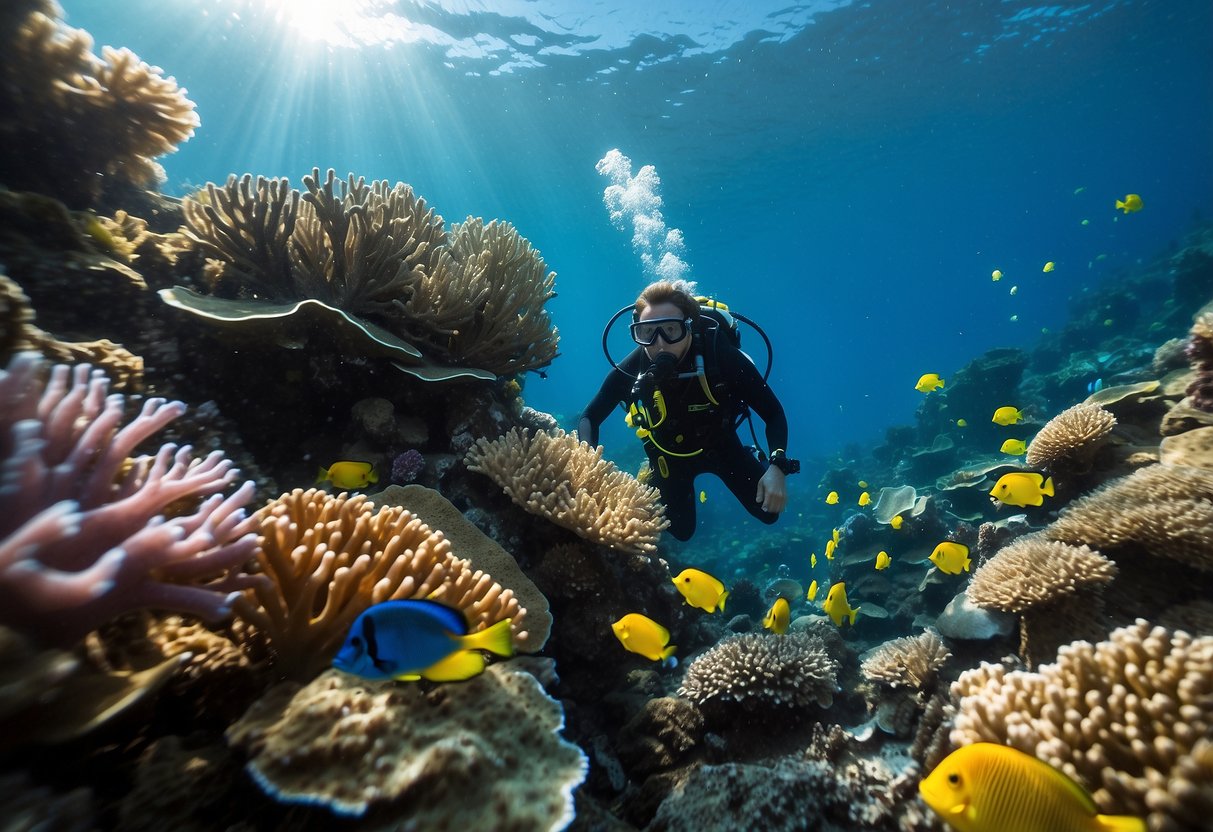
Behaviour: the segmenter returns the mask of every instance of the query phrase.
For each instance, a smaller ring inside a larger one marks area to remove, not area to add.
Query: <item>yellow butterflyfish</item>
[[[890,525],[894,530],[899,529],[903,526],[904,518],[900,515],[895,515],[890,521]]]
[[[1026,441],[1019,439],[1006,439],[1000,448],[1000,451],[1005,454],[1016,456],[1025,454],[1026,448]]]
[[[878,553],[875,565],[876,571],[881,571],[888,568],[891,563],[891,558],[886,551],[883,550]]]
[[[825,502],[830,505],[836,505],[839,501],[839,496],[836,491],[832,491],[828,493],[825,499]]]
[[[871,502],[871,498],[869,492],[865,490],[861,494],[858,499],[858,506],[863,507],[869,505]]]
[[[915,389],[923,393],[928,393],[945,387],[945,380],[935,373],[928,373],[922,375],[915,385]]]
[[[1007,426],[1016,424],[1023,419],[1023,415],[1022,411],[1012,406],[1003,406],[996,409],[993,414],[991,421],[1002,426]]]

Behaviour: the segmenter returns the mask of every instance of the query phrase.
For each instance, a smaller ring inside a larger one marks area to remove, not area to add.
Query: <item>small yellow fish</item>
[[[1013,296],[1017,295],[1018,289],[1018,287],[1019,286],[1015,285],[1010,288],[1009,295]]]
[[[672,657],[677,647],[669,644],[670,634],[666,628],[644,615],[637,613],[628,613],[612,624],[612,630],[625,649],[654,661],[658,661],[667,666],[674,666],[678,662]]]
[[[825,556],[828,561],[832,561],[834,558],[834,554],[836,547],[836,543],[832,540],[827,540],[825,548]]]
[[[1140,817],[1101,815],[1092,798],[1082,787],[1060,771],[1030,755],[1008,746],[981,742],[965,746],[951,753],[919,783],[919,792],[924,802],[949,826],[959,832],[1008,832],[1012,830],[1065,830],[1069,832],[1146,832],[1147,824]]]
[[[869,505],[871,502],[871,498],[869,492],[863,491],[858,499],[858,506],[863,507]]]
[[[815,569],[817,565],[817,557],[815,553],[811,553],[810,564],[811,568]]]
[[[840,542],[840,530],[837,528],[833,528],[831,538],[834,543],[837,544]]]
[[[854,626],[859,607],[852,608],[849,604],[846,593],[845,583],[841,582],[831,586],[828,591],[826,599],[822,606],[825,612],[837,626],[841,627],[843,620],[849,618],[850,624]]]
[[[366,488],[368,484],[378,483],[378,476],[371,463],[354,461],[339,461],[332,464],[328,469],[320,468],[315,484],[320,484],[326,481],[331,482],[336,488],[352,490]]]
[[[928,373],[921,376],[914,388],[923,393],[929,393],[944,387],[945,381],[937,373]]]
[[[858,481],[858,486],[863,489],[865,489],[869,487],[869,483],[863,480]]]
[[[965,545],[948,541],[944,541],[937,545],[929,558],[942,572],[955,575],[959,574],[963,571],[970,571],[971,560],[968,556],[969,548]]]
[[[1055,267],[1055,263],[1052,261],[1047,261],[1044,265],[1041,272],[1048,273],[1054,271]]]
[[[1002,279],[1003,273],[998,269],[994,269],[991,274],[992,281],[996,282]]]
[[[968,424],[966,419],[962,418],[956,419],[956,426],[962,428],[967,427]]]
[[[815,600],[816,595],[818,591],[818,584],[817,580],[813,580],[810,585],[806,595],[806,599],[811,602]]]
[[[901,528],[905,519],[900,515],[895,515],[890,521],[890,526],[896,530]]]
[[[701,490],[699,493],[699,503],[706,503],[707,498],[706,491]]]
[[[1026,449],[1026,444],[1024,440],[1018,439],[1006,439],[1000,448],[1000,451],[1005,454],[1016,456],[1025,454]]]
[[[1022,411],[1012,406],[1003,406],[996,409],[993,414],[991,421],[1002,426],[1007,426],[1016,424],[1023,419]]]
[[[1141,196],[1137,194],[1130,193],[1125,196],[1123,200],[1117,200],[1115,204],[1116,209],[1122,210],[1123,214],[1140,211],[1143,207],[1143,202]]]
[[[882,550],[878,554],[875,565],[876,571],[881,571],[888,568],[891,563],[891,559],[887,552]]]
[[[1002,475],[990,492],[990,496],[1005,504],[1022,507],[1043,505],[1043,496],[1054,496],[1054,485],[1051,477],[1046,480],[1040,473],[1013,472]]]
[[[728,593],[722,582],[706,572],[688,567],[671,580],[689,605],[711,613],[717,610],[723,612]]]
[[[779,596],[775,601],[763,620],[763,627],[772,631],[778,635],[785,635],[790,621],[790,606],[787,599]]]
[[[832,491],[828,493],[825,499],[825,502],[830,505],[836,505],[839,501],[839,496],[836,491]]]

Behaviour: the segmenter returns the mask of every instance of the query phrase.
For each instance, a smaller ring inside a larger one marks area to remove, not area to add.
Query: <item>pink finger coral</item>
[[[251,481],[227,497],[222,493],[238,475],[220,451],[196,460],[188,446],[163,445],[153,456],[131,457],[137,446],[185,412],[185,404],[152,398],[132,420],[124,416],[124,396],[108,395],[109,379],[88,365],[55,365],[44,382],[44,363],[38,354],[20,352],[0,374],[0,621],[46,643],[68,645],[116,615],[141,608],[169,610],[216,621],[226,616],[239,590],[254,580],[240,571],[256,550],[255,522],[243,509],[254,495]]]

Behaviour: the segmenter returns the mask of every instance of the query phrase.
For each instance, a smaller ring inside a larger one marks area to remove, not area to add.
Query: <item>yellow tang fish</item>
[[[706,491],[701,490],[699,493],[699,503],[706,503],[707,498]]]
[[[805,598],[810,602],[815,600],[816,595],[818,591],[818,584],[817,580],[813,580],[810,585]]]
[[[835,544],[838,544],[840,541],[840,531],[837,527],[832,530],[832,539]]]
[[[330,482],[336,487],[342,489],[361,489],[378,482],[378,476],[371,463],[354,461],[339,461],[332,464],[328,469],[320,468],[315,484],[319,484],[326,481]]]
[[[843,620],[849,618],[850,624],[854,626],[859,607],[852,608],[849,604],[846,593],[845,583],[841,582],[831,586],[827,593],[827,597],[822,606],[825,612],[837,626],[841,627]]]
[[[688,567],[673,578],[672,582],[690,605],[710,613],[717,610],[724,612],[728,592],[721,581],[706,572]]]
[[[890,521],[890,525],[894,530],[899,529],[903,526],[904,518],[900,515],[895,515]]]
[[[1000,451],[1005,454],[1016,456],[1024,454],[1026,450],[1026,444],[1024,440],[1018,439],[1006,439],[1000,448]]]
[[[869,505],[871,502],[871,498],[869,492],[863,491],[858,499],[858,506],[863,507]]]
[[[998,269],[994,269],[991,274],[992,281],[996,282],[1002,279],[1003,273]]]
[[[827,540],[825,548],[825,556],[828,561],[832,561],[834,558],[834,553],[837,545],[834,540]]]
[[[968,556],[969,550],[967,546],[955,542],[945,541],[937,545],[929,558],[942,572],[955,575],[965,571],[970,571],[971,560]]]
[[[832,491],[828,493],[825,499],[825,502],[830,505],[836,505],[839,501],[839,496],[837,491]]]
[[[881,550],[876,559],[875,568],[878,572],[888,568],[891,563],[891,558],[886,551]]]
[[[1043,505],[1043,496],[1055,496],[1052,478],[1045,479],[1040,473],[1020,472],[1013,472],[1002,475],[990,492],[991,497],[1005,504],[1022,507]]]
[[[779,596],[775,601],[763,620],[763,627],[772,631],[778,635],[785,635],[790,621],[790,606],[787,599]]]
[[[1130,816],[1101,815],[1091,796],[1081,786],[1053,767],[1019,750],[999,744],[979,742],[961,748],[948,755],[919,785],[919,792],[924,802],[949,826],[959,832],[1006,832],[1010,830],[1030,830],[1040,832],[1146,832],[1147,826],[1143,820]]]
[[[928,373],[921,376],[914,388],[923,393],[928,393],[943,388],[946,382],[938,374],[932,373]]]
[[[859,480],[858,484],[860,488],[865,489],[869,487],[869,483],[864,480]]]
[[[811,568],[815,569],[817,565],[817,557],[815,553],[811,553],[810,564]]]
[[[612,630],[625,649],[654,661],[658,661],[667,666],[675,666],[678,662],[673,656],[677,646],[669,645],[670,633],[666,628],[644,615],[637,613],[628,613],[612,624]]]
[[[1055,267],[1055,263],[1052,261],[1047,261],[1044,265],[1041,272],[1048,273],[1054,271]]]
[[[1143,202],[1141,196],[1137,194],[1130,193],[1125,196],[1123,200],[1117,200],[1114,207],[1126,214],[1139,211],[1143,208]]]
[[[1022,411],[1012,406],[1003,406],[996,409],[993,414],[991,421],[1002,426],[1007,426],[1016,424],[1023,419],[1023,415]]]
[[[966,419],[962,418],[956,419],[956,426],[962,428],[967,427],[968,424]]]

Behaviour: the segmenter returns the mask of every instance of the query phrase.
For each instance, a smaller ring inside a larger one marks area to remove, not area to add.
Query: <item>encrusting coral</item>
[[[1053,417],[1034,437],[1027,448],[1025,460],[1028,466],[1045,470],[1054,473],[1083,473],[1088,469],[1095,454],[1104,443],[1116,424],[1116,416],[1097,404],[1080,403],[1065,410]]]
[[[736,703],[747,709],[762,707],[804,707],[812,705],[829,708],[837,688],[837,674],[840,666],[819,631],[812,631],[776,636],[763,633],[748,633],[726,638],[691,662],[687,668],[677,694],[701,705],[709,703]]]
[[[154,455],[128,459],[136,447],[185,412],[185,404],[154,398],[146,400],[140,413],[127,422],[121,394],[107,395],[109,380],[88,365],[54,365],[43,383],[44,361],[35,353],[19,353],[0,374],[0,536],[0,621],[52,644],[70,644],[120,613],[146,608],[183,612],[212,622],[226,617],[240,589],[258,581],[241,570],[256,548],[255,521],[243,509],[254,494],[251,481],[226,497],[221,493],[238,475],[220,451],[195,460],[189,446],[162,445]]]
[[[511,590],[505,589],[467,560],[453,556],[449,540],[402,507],[382,507],[377,511],[365,496],[330,495],[317,489],[297,489],[270,502],[255,515],[262,531],[257,558],[269,580],[247,591],[235,602],[235,614],[268,639],[277,671],[291,678],[308,681],[332,661],[355,618],[370,605],[389,600],[423,598],[439,601],[462,612],[471,631],[477,631],[509,617],[516,645],[527,644],[526,613]]]
[[[1213,637],[1195,638],[1182,631],[1169,631],[1140,619],[1135,625],[1113,631],[1108,640],[1093,644],[1081,641],[1062,647],[1055,663],[1043,665],[1038,672],[1008,671],[1000,664],[984,664],[961,675],[952,692],[960,701],[951,739],[956,746],[985,741],[1010,745],[1053,765],[1090,790],[1102,813],[1136,815],[1147,819],[1151,832],[1178,832],[1206,828],[1213,808],[1213,755],[1209,746],[1213,730]]]
[[[324,806],[339,814],[361,816],[374,807],[403,825],[391,827],[439,830],[561,830],[573,818],[572,791],[585,777],[586,759],[580,749],[559,737],[564,717],[560,703],[548,696],[534,677],[502,661],[470,680],[433,687],[361,680],[330,669],[304,688],[289,682],[274,687],[226,732],[230,744],[249,753],[248,771],[267,793],[279,800]]]
[[[657,489],[644,485],[603,458],[603,448],[594,448],[563,431],[532,433],[516,428],[496,440],[481,438],[467,452],[465,461],[469,469],[490,477],[519,506],[593,542],[629,553],[646,554],[655,551],[660,534],[668,525]]]

